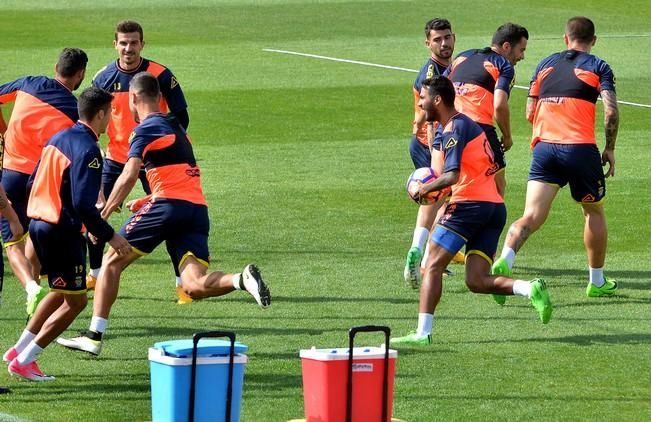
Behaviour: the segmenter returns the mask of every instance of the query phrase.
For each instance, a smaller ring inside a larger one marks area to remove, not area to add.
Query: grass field
[[[194,0],[74,1],[3,0],[0,4],[1,83],[29,74],[51,74],[58,52],[65,46],[82,47],[90,56],[87,85],[93,73],[117,56],[111,44],[115,22],[128,17],[143,23],[147,45],[142,55],[168,65],[180,80],[190,106],[190,128],[211,212],[213,267],[238,272],[246,262],[257,261],[272,289],[273,308],[262,312],[242,292],[181,307],[173,302],[173,273],[165,254],[159,250],[126,270],[101,358],[92,359],[52,345],[40,356],[41,367],[59,380],[43,385],[16,381],[0,374],[0,384],[11,387],[14,393],[0,397],[0,413],[35,421],[145,421],[151,418],[147,348],[160,340],[189,337],[193,332],[210,329],[233,330],[249,348],[242,413],[242,421],[283,421],[303,416],[299,350],[303,348],[345,346],[350,326],[382,323],[400,335],[416,326],[417,293],[405,287],[401,277],[417,209],[407,198],[403,185],[412,168],[407,149],[412,117],[412,73],[266,52],[265,47],[416,69],[427,59],[421,27],[436,14],[450,18],[457,34],[456,52],[487,45],[496,26],[508,20],[525,25],[531,33],[526,60],[517,65],[517,85],[526,85],[539,59],[562,48],[562,27],[569,16],[582,13],[595,20],[599,40],[593,52],[610,62],[617,76],[618,99],[651,105],[651,59],[649,55],[651,2],[632,0],[618,8],[608,1],[457,1],[448,5],[411,1]],[[586,299],[587,267],[582,242],[582,214],[563,190],[544,229],[532,237],[519,256],[514,273],[520,278],[543,277],[548,279],[556,311],[550,324],[544,327],[524,300],[512,299],[501,309],[489,297],[470,294],[463,282],[463,270],[446,280],[434,327],[434,344],[428,348],[399,350],[393,415],[407,421],[462,420],[651,420],[651,302],[649,170],[651,108],[622,105],[616,176],[608,182],[609,253],[606,272],[620,282],[620,294],[610,299]],[[526,91],[515,88],[510,99],[515,146],[509,154],[507,203],[509,224],[522,213],[529,156],[530,127],[523,118]],[[24,326],[24,296],[7,265],[4,299],[0,312],[0,350],[10,347]],[[86,328],[92,311],[89,305],[67,333]],[[379,335],[358,335],[360,344],[379,345]],[[126,216],[118,214],[112,222],[119,225]]]

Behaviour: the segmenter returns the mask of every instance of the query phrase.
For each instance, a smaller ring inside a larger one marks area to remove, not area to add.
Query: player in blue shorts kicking
[[[506,210],[501,196],[498,192],[494,179],[498,167],[494,161],[488,139],[480,126],[467,116],[457,111],[454,106],[455,92],[452,82],[442,75],[424,81],[420,96],[420,105],[426,112],[428,121],[437,121],[441,123],[441,146],[444,156],[444,166],[442,175],[434,181],[420,187],[421,196],[451,186],[452,194],[450,201],[431,236],[430,253],[420,292],[419,316],[417,330],[405,336],[391,339],[391,345],[427,345],[432,343],[431,335],[434,311],[441,297],[443,272],[456,253],[466,245],[466,285],[475,293],[495,293],[528,297],[545,325],[551,317],[552,306],[545,282],[540,279],[530,281],[516,280],[503,276],[490,276],[492,261],[497,248],[498,241],[506,220]]]
[[[160,112],[160,88],[155,76],[143,71],[130,80],[129,103],[138,124],[132,136],[126,165],[103,209],[102,216],[107,219],[124,200],[134,187],[141,167],[145,167],[152,191],[149,201],[124,224],[121,232],[133,248],[132,252],[124,257],[109,250],[105,255],[96,288],[93,313],[89,330],[79,337],[71,339],[58,338],[58,344],[97,355],[101,352],[102,337],[107,328],[110,310],[117,296],[121,272],[135,260],[152,252],[161,242],[167,242],[168,248],[181,273],[182,287],[192,299],[223,295],[236,290],[246,290],[262,308],[268,307],[271,303],[270,291],[256,266],[248,264],[241,273],[207,272],[210,257],[208,247],[209,221],[207,204],[201,187],[200,170],[196,163],[191,143],[185,131],[174,116]]]

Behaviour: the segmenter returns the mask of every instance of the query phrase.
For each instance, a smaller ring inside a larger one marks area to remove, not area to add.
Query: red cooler
[[[306,422],[346,422],[349,348],[327,349],[313,349],[301,350],[305,416]],[[385,349],[378,347],[354,347],[353,352],[352,376],[353,380],[352,399],[352,422],[380,422],[382,418],[383,402],[383,385]],[[397,350],[389,350],[387,409],[387,421],[391,421],[393,396],[393,388]]]

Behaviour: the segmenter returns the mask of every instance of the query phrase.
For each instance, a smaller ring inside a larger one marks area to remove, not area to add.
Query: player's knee
[[[203,290],[201,286],[196,282],[194,281],[188,282],[184,281],[182,285],[182,288],[185,293],[193,299],[198,299],[203,297]]]
[[[86,294],[69,294],[65,296],[65,301],[67,305],[71,310],[71,311],[79,313],[86,307],[88,300]]]

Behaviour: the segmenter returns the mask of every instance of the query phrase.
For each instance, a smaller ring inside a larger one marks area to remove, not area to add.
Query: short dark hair
[[[60,54],[57,63],[57,70],[60,76],[65,77],[72,77],[79,71],[85,69],[88,61],[88,57],[84,51],[78,48],[64,48]]]
[[[150,73],[146,72],[141,72],[136,74],[130,82],[130,88],[134,90],[138,96],[142,96],[154,100],[158,98],[160,94],[160,89],[159,84],[157,78]]]
[[[506,42],[509,42],[512,46],[520,42],[523,37],[528,40],[529,36],[527,29],[520,25],[508,22],[504,24],[497,28],[496,32],[494,34],[491,42],[493,46],[500,46]]]
[[[95,87],[87,87],[80,95],[78,99],[78,110],[80,118],[86,121],[91,121],[100,110],[104,110],[108,112],[111,103],[113,99],[113,95],[102,89]]]
[[[431,97],[438,95],[442,98],[444,104],[449,107],[454,107],[455,93],[455,89],[453,84],[447,77],[440,75],[436,75],[431,78],[427,78],[422,82],[422,86],[427,87],[429,93]]]
[[[569,19],[566,25],[565,32],[569,39],[573,41],[578,41],[584,43],[590,43],[593,41],[595,34],[595,27],[593,22],[589,18],[582,16],[576,16]]]
[[[424,29],[425,31],[425,37],[429,39],[430,31],[434,30],[438,31],[439,30],[452,30],[451,23],[447,19],[443,18],[434,18],[427,22]]]
[[[123,20],[116,25],[115,40],[117,40],[118,33],[129,33],[138,32],[140,36],[140,41],[144,40],[143,39],[143,31],[142,26],[138,23],[134,21],[128,20]]]

